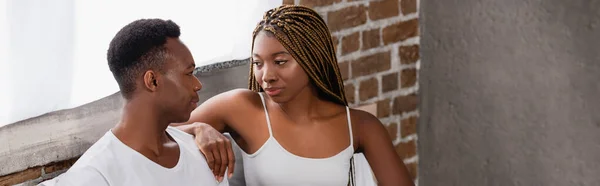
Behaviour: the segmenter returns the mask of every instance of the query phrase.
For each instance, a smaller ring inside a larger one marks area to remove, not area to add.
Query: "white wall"
[[[134,20],[142,18],[155,18],[170,19],[179,24],[182,30],[181,38],[188,46],[194,56],[197,66],[234,59],[244,59],[250,56],[251,32],[266,10],[281,4],[281,0],[237,0],[193,1],[173,0],[169,1],[147,0],[106,0],[102,1],[62,0],[47,1],[43,0],[0,0],[0,56],[0,126],[53,111],[75,107],[104,97],[118,91],[118,87],[109,70],[106,60],[106,52],[109,42],[119,29]]]

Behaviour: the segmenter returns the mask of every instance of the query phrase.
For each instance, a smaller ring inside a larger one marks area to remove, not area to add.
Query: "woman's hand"
[[[234,171],[235,159],[233,152],[231,143],[229,139],[221,133],[209,125],[205,123],[194,123],[195,127],[193,132],[195,135],[195,143],[206,158],[209,167],[213,172],[216,179],[220,182],[222,182],[226,169],[228,173],[228,178],[232,178],[231,177]]]

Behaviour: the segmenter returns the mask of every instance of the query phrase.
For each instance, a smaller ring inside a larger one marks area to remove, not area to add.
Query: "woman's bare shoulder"
[[[262,110],[262,106],[260,96],[258,93],[245,89],[234,89],[216,95],[210,98],[201,104],[192,112],[188,123],[197,122],[207,123],[219,130],[224,130],[225,125],[230,125],[235,124],[240,120],[246,120]]]
[[[362,110],[354,109],[350,109],[350,113],[352,121],[352,122],[356,127],[373,126],[371,125],[381,124],[381,123],[377,117],[370,113]]]
[[[388,135],[385,128],[381,122],[377,117],[370,113],[362,110],[354,109],[350,109],[351,120],[353,128],[353,135],[357,138],[358,146],[361,146],[361,142],[373,135]]]
[[[254,107],[257,106],[261,106],[262,108],[262,102],[259,94],[258,93],[248,89],[237,88],[239,89],[235,89],[224,92],[214,97],[216,97],[221,101],[226,104],[230,104],[227,106],[250,106]]]

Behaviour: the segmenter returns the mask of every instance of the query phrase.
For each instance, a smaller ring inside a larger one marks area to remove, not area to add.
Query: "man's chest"
[[[171,168],[166,168],[156,164],[148,163],[146,160],[142,161],[135,159],[129,160],[128,162],[120,161],[121,166],[113,168],[113,170],[104,172],[106,179],[111,185],[152,186],[156,185],[157,186],[167,185],[194,186],[206,185],[208,186],[217,185],[214,177],[203,157],[190,156],[182,155],[177,164]]]

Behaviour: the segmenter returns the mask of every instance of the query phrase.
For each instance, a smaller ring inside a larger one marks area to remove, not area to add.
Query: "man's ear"
[[[158,84],[159,85],[157,74],[153,70],[149,70],[145,72],[143,77],[144,83],[145,88],[150,91],[154,93],[157,89]]]

